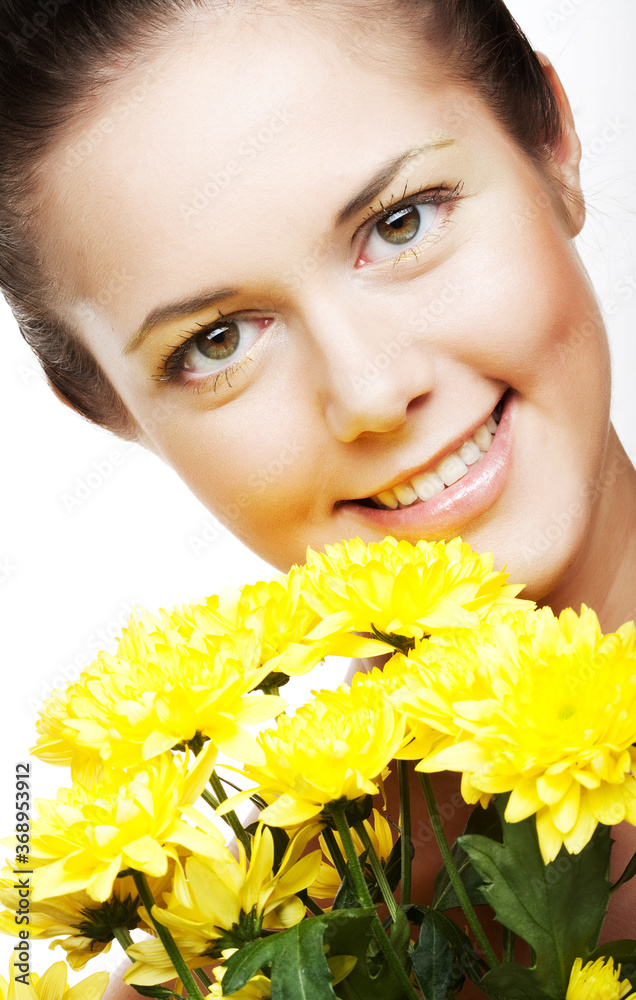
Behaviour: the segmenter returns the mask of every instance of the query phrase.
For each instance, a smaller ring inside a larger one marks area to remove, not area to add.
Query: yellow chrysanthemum
[[[66,962],[76,971],[83,969],[91,958],[110,950],[114,929],[120,927],[150,930],[139,911],[140,903],[133,879],[129,876],[115,879],[112,897],[103,902],[96,902],[84,891],[37,901],[29,900],[29,936],[35,940],[51,940],[50,949],[60,945],[66,953]],[[7,909],[0,913],[0,932],[15,938],[16,930],[15,916],[19,905],[19,875],[10,868],[6,868],[0,881],[0,901]],[[172,863],[163,879],[149,878],[150,889],[155,897],[168,889],[175,869]],[[38,885],[38,874],[43,862],[31,857],[31,872],[26,879],[28,886],[33,889]]]
[[[292,827],[312,820],[332,804],[354,800],[379,791],[379,783],[388,772],[388,765],[404,741],[405,721],[394,709],[385,693],[371,687],[360,687],[354,690],[343,685],[334,691],[321,691],[292,717],[280,716],[276,727],[262,732],[258,739],[267,760],[263,767],[245,766],[244,771],[267,800],[276,798],[261,814],[263,821],[273,826]],[[253,789],[233,797],[221,806],[220,813],[249,797]]]
[[[631,985],[628,980],[620,981],[620,964],[614,969],[612,959],[607,960],[600,958],[594,962],[588,962],[583,968],[581,958],[576,958],[571,973],[566,996],[566,1000],[621,1000],[631,991]]]
[[[515,599],[522,586],[506,584],[508,573],[494,571],[492,554],[477,554],[458,537],[446,543],[420,541],[415,545],[389,537],[378,543],[364,544],[359,538],[326,547],[324,554],[308,550],[304,589],[307,600],[325,620],[323,629],[326,633],[330,624],[335,636],[346,630],[358,632],[414,638],[451,628],[474,628],[493,607],[532,607],[532,603]],[[386,648],[379,644],[375,652],[382,652]],[[337,641],[331,651],[339,652]]]
[[[191,605],[181,610],[184,622],[194,624],[203,634],[220,635],[242,629],[252,630],[261,644],[260,665],[266,666],[270,672],[275,670],[290,675],[303,674],[317,664],[324,655],[322,645],[313,641],[313,633],[320,620],[319,616],[310,606],[300,591],[306,568],[294,566],[287,575],[266,582],[262,581],[237,588],[224,588],[218,596],[213,596],[203,605]]]
[[[38,814],[32,826],[32,856],[42,862],[33,894],[34,902],[85,890],[91,899],[102,902],[110,898],[118,872],[131,868],[153,877],[161,877],[166,874],[170,857],[178,863],[177,845],[210,857],[225,858],[224,840],[220,832],[192,807],[205,785],[211,769],[211,751],[201,753],[193,770],[187,771],[187,761],[167,755],[127,773],[108,772],[102,781],[88,788],[80,785],[60,789],[56,800],[37,800]],[[188,825],[183,817],[191,819],[198,828]]]
[[[369,675],[355,674],[351,685],[374,683],[382,685],[395,705],[407,715],[407,727],[413,738],[397,755],[402,759],[421,760],[437,750],[453,745],[466,734],[453,707],[459,697],[464,701],[479,697],[482,689],[476,648],[496,642],[496,636],[502,637],[502,630],[496,631],[497,626],[505,624],[515,633],[527,635],[532,633],[541,618],[554,618],[550,609],[520,610],[494,609],[476,630],[460,630],[430,640],[416,641],[415,648],[406,655],[397,652],[381,671],[374,669]]]
[[[320,840],[323,853],[323,861],[316,879],[309,887],[309,895],[317,899],[333,899],[338,891],[341,881],[340,877],[332,861],[330,852],[322,834]],[[373,824],[368,820],[364,820],[364,825],[377,857],[384,866],[393,848],[394,844],[392,829],[388,822],[376,808],[372,810]],[[359,857],[364,854],[365,848],[358,834],[354,828],[351,832],[356,851]],[[334,837],[343,857],[345,857],[345,851],[339,834],[336,830]],[[364,872],[372,879],[372,871],[368,862]]]
[[[109,981],[109,975],[104,972],[99,972],[72,986],[67,985],[67,968],[64,962],[58,962],[51,966],[42,976],[32,973],[28,975],[28,984],[15,980],[16,975],[21,975],[12,963],[10,967],[10,978],[9,982],[0,976],[0,1000],[101,1000]]]
[[[260,665],[260,645],[252,631],[243,629],[229,636],[209,637],[194,629],[186,640],[180,632],[164,623],[163,629],[149,632],[149,615],[129,625],[120,645],[125,655],[102,654],[63,694],[58,692],[47,703],[37,726],[41,735],[33,751],[36,756],[55,764],[72,764],[74,778],[85,782],[96,780],[96,762],[126,768],[202,736],[212,741],[218,749],[237,760],[256,762],[262,758],[253,737],[243,727],[274,718],[285,706],[284,700],[253,692],[268,671]]]
[[[263,929],[282,929],[295,925],[305,917],[306,907],[296,894],[310,885],[316,877],[321,864],[321,852],[317,850],[303,857],[303,853],[316,828],[309,828],[299,832],[289,843],[278,870],[274,872],[274,842],[270,830],[261,825],[253,838],[251,860],[248,864],[242,845],[238,843],[239,857],[238,862],[227,850],[223,860],[192,856],[185,863],[186,882],[175,886],[164,898],[164,906],[152,909],[155,919],[168,927],[189,967],[197,968],[205,957],[219,958],[225,948],[238,946],[259,937]],[[170,978],[172,967],[160,941],[144,941],[129,948],[126,953],[136,963],[125,975],[125,982],[142,985],[155,985]]]
[[[598,823],[613,825],[625,820],[636,825],[636,747],[636,627],[630,622],[616,632],[603,637],[596,615],[583,605],[580,618],[569,608],[557,618],[545,609],[534,617],[534,625],[522,631],[505,621],[492,626],[491,635],[464,644],[465,661],[449,671],[442,662],[437,673],[425,662],[420,681],[427,690],[410,699],[406,711],[448,737],[416,766],[422,771],[453,770],[462,772],[462,792],[468,802],[487,801],[492,793],[511,792],[505,815],[507,821],[516,822],[536,813],[539,842],[545,862],[553,861],[564,843],[569,853],[578,853],[589,841]]]

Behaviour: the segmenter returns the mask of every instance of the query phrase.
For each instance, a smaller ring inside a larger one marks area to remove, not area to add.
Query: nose
[[[325,420],[332,434],[340,441],[348,443],[367,433],[388,433],[398,431],[405,422],[410,411],[426,398],[434,386],[434,361],[426,346],[407,322],[401,322],[399,316],[367,305],[363,310],[350,302],[338,306],[331,295],[329,306],[324,300],[314,308],[310,321],[313,337],[321,356],[321,391]]]

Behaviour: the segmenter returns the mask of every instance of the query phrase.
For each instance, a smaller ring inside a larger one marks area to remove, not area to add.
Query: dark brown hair
[[[0,289],[11,307],[23,336],[37,355],[53,388],[87,418],[125,437],[135,436],[129,417],[115,390],[77,334],[58,318],[53,307],[55,290],[39,256],[37,235],[39,169],[52,143],[76,126],[91,98],[118,74],[114,65],[167,41],[177,22],[199,10],[214,9],[218,0],[0,0]],[[544,166],[560,138],[562,126],[556,99],[542,67],[525,36],[501,0],[365,0],[364,15],[376,24],[384,17],[428,41],[453,79],[471,86],[523,151]],[[355,9],[355,0],[298,0],[299,17],[325,6]],[[230,0],[236,5],[244,1],[250,7],[254,0]]]

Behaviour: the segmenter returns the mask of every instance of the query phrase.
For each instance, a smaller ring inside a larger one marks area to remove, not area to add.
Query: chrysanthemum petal
[[[589,842],[593,834],[597,824],[594,816],[592,812],[584,809],[580,809],[576,822],[572,829],[564,835],[564,843],[566,848],[570,854],[578,854]]]
[[[167,858],[164,851],[152,837],[146,835],[126,845],[124,852],[124,857],[129,863],[131,867],[151,875],[160,876],[167,871]]]
[[[563,844],[563,836],[558,830],[553,822],[551,812],[549,808],[544,807],[537,812],[536,822],[539,845],[544,862],[547,864],[553,861],[557,856]]]
[[[569,789],[557,804],[552,808],[552,818],[555,825],[559,832],[565,835],[575,826],[578,816],[579,807],[581,798],[581,787],[579,783],[571,780]]]
[[[584,606],[578,616],[570,608],[558,618],[549,610],[493,610],[475,631],[420,642],[405,656],[392,658],[400,665],[401,678],[394,665],[390,673],[390,700],[405,714],[414,740],[398,753],[405,758],[423,754],[416,768],[426,772],[448,769],[462,773],[462,793],[469,803],[495,793],[511,792],[505,818],[516,823],[536,813],[544,858],[554,858],[566,836],[566,845],[580,851],[599,822],[612,826],[626,818],[636,825],[636,683],[636,627],[632,622],[613,634],[603,636],[596,616]]]
[[[602,957],[593,962],[589,961],[584,967],[581,959],[577,958],[574,963],[571,972],[566,996],[566,1000],[620,1000],[631,991],[631,984],[628,979],[620,981],[621,966],[614,967],[612,958],[606,959]]]
[[[536,780],[532,778],[522,778],[512,790],[505,812],[505,820],[512,823],[519,822],[534,814],[541,808],[543,804],[536,790]]]
[[[113,884],[120,870],[123,866],[122,862],[124,858],[120,855],[112,860],[106,867],[100,867],[95,870],[86,883],[86,890],[89,896],[94,900],[102,902],[109,898],[112,893],[113,888]]]
[[[40,978],[38,985],[39,1000],[54,1000],[62,994],[67,984],[67,971],[64,962],[58,962],[48,968]]]
[[[93,974],[83,981],[75,984],[60,998],[55,998],[55,1000],[100,1000],[108,984],[109,978],[108,973],[104,972],[99,972]]]
[[[283,794],[272,804],[266,807],[260,814],[262,821],[273,826],[295,826],[306,822],[319,814],[321,810],[321,804],[296,799],[288,794]]]
[[[590,789],[587,793],[587,801],[593,814],[598,821],[607,825],[616,825],[624,820],[626,812],[622,794],[622,786],[601,784],[598,788]]]

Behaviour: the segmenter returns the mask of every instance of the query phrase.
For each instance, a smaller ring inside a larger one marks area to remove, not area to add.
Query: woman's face
[[[80,126],[49,156],[41,211],[63,316],[77,326],[140,429],[140,438],[168,462],[209,509],[255,551],[283,570],[305,557],[305,550],[348,537],[463,538],[480,550],[490,550],[538,597],[548,592],[583,545],[593,486],[601,470],[608,441],[608,350],[594,297],[571,240],[573,233],[540,174],[473,95],[446,81],[419,45],[379,28],[359,34],[326,19],[314,24],[270,11],[201,22],[145,66],[123,67]],[[546,553],[534,544],[554,523],[561,526]]]

